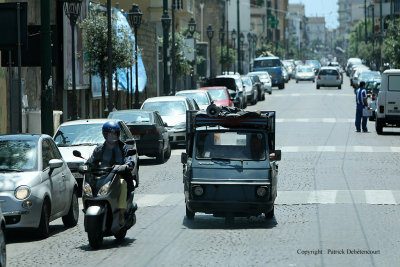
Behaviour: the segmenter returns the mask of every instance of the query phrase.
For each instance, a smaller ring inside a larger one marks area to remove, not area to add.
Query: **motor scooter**
[[[81,165],[78,171],[84,175],[82,190],[82,197],[84,217],[84,228],[88,235],[89,244],[92,248],[97,249],[102,245],[103,237],[113,236],[118,240],[124,239],[128,230],[136,223],[136,217],[135,213],[137,209],[137,204],[133,202],[134,196],[134,191],[127,195],[127,208],[125,212],[125,223],[120,224],[120,211],[118,207],[118,202],[120,194],[120,183],[121,175],[126,171],[126,165],[115,165],[112,167],[104,167],[100,168],[95,166]],[[84,159],[79,151],[74,150],[73,155]],[[128,156],[134,155],[137,152],[134,150],[129,150]]]

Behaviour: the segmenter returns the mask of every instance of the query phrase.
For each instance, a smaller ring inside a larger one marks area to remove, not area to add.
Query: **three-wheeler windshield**
[[[208,131],[206,132],[198,132],[196,136],[196,159],[206,159],[229,160],[266,160],[266,144],[265,135],[260,132],[219,131],[217,132]]]

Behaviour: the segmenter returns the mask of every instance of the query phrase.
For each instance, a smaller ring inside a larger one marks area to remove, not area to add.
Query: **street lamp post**
[[[221,74],[223,74],[224,67],[223,60],[223,51],[224,39],[225,31],[224,33],[224,28],[222,25],[219,32],[219,38],[221,42],[220,53],[221,70]]]
[[[137,43],[138,41],[137,30],[141,23],[142,13],[137,4],[133,4],[128,14],[128,17],[130,25],[134,28],[135,38],[135,83],[135,108],[139,110],[139,96],[138,77],[138,58]]]
[[[163,78],[164,84],[163,82],[164,95],[168,95],[170,90],[170,82],[168,72],[168,41],[169,29],[171,21],[171,19],[168,14],[168,1],[164,0],[163,7],[164,10],[161,19],[163,30],[163,73]]]
[[[237,34],[235,29],[233,29],[231,33],[232,45],[233,50],[235,50],[235,42]],[[234,64],[234,73],[236,73],[236,61],[235,59],[233,66]]]
[[[250,70],[251,56],[251,52],[252,38],[252,34],[249,32],[247,35],[249,53],[248,59],[249,58],[248,62],[249,68],[248,67],[249,71],[250,73]]]
[[[253,58],[257,57],[256,56],[257,43],[258,39],[257,34],[254,33],[253,36]]]
[[[80,11],[82,2],[82,0],[64,0],[64,10],[67,17],[69,18],[70,22],[72,38],[71,46],[72,48],[72,104],[72,120],[77,120],[78,116],[77,111],[77,95],[76,88],[75,65],[75,28],[76,22],[80,15]]]
[[[194,33],[196,30],[196,23],[193,17],[189,20],[188,27],[190,35],[193,39],[193,43],[194,47],[193,46],[194,52],[194,59],[192,65],[192,70],[193,72],[191,76],[191,85],[193,89],[195,87],[194,80],[195,80],[194,77],[196,73],[196,40],[194,37]]]
[[[171,54],[172,75],[172,95],[175,95],[176,85],[176,65],[175,60],[176,54],[175,35],[175,11],[176,5],[175,0],[173,0],[172,3],[171,7],[172,25],[171,31],[172,35]]]
[[[212,69],[212,59],[211,50],[212,52],[211,47],[211,41],[214,35],[214,30],[211,24],[207,27],[207,35],[209,39],[209,51],[210,67],[210,78],[214,77],[213,76]]]
[[[240,59],[239,57],[240,66],[239,73],[242,74],[243,74],[243,59],[244,57],[242,49],[243,50],[244,37],[245,39],[243,32],[241,32],[239,38],[239,45],[240,43],[239,51],[240,51],[239,55]]]

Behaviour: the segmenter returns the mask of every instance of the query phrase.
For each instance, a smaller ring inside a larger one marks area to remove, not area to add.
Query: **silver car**
[[[155,97],[146,99],[142,105],[141,109],[154,111],[158,111],[164,122],[167,123],[167,126],[170,138],[170,142],[172,145],[181,144],[186,144],[186,110],[194,110],[194,108],[186,96],[162,96],[160,97]]]
[[[251,72],[248,74],[254,74],[258,76],[260,80],[264,87],[264,92],[269,93],[267,94],[272,94],[272,83],[271,78],[268,72],[266,71],[257,71],[255,72]]]
[[[301,65],[296,68],[296,72],[295,76],[296,82],[297,83],[300,81],[310,81],[315,82],[315,74],[314,70],[311,66],[307,65]]]
[[[77,183],[53,140],[49,135],[16,134],[14,135],[0,135],[0,201],[5,201],[1,204],[6,223],[6,228],[37,228],[36,233],[42,238],[46,238],[49,234],[49,222],[61,217],[65,226],[72,227],[76,225],[78,221],[79,213]]]
[[[86,160],[88,159],[97,145],[101,144],[105,141],[102,132],[102,127],[105,122],[110,121],[116,121],[120,127],[120,140],[127,144],[130,149],[136,149],[136,143],[129,129],[123,121],[119,119],[91,119],[87,120],[78,120],[62,123],[57,130],[53,138],[67,164],[78,183],[78,191],[80,196],[82,192],[83,175],[77,171],[79,166],[85,163],[84,159],[73,156],[73,150],[78,150]],[[134,167],[132,171],[132,174],[138,184],[139,179],[138,172],[138,156],[137,153],[134,157]]]
[[[322,67],[318,73],[316,81],[316,89],[320,89],[320,87],[338,87],[338,89],[341,89],[341,76],[339,72],[336,67]]]
[[[210,95],[207,91],[194,89],[195,90],[184,90],[180,91],[175,94],[177,96],[184,96],[190,99],[194,99],[201,110],[206,110],[209,105],[211,104],[212,100],[211,96]]]

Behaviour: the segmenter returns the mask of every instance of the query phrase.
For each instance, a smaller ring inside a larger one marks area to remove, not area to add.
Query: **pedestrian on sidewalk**
[[[363,110],[366,109],[370,109],[370,108],[367,101],[367,95],[365,87],[365,82],[361,80],[359,87],[356,91],[356,115],[355,122],[356,132],[361,132],[361,127],[363,131],[364,132],[368,132],[367,124],[368,118],[367,116],[363,116]]]

